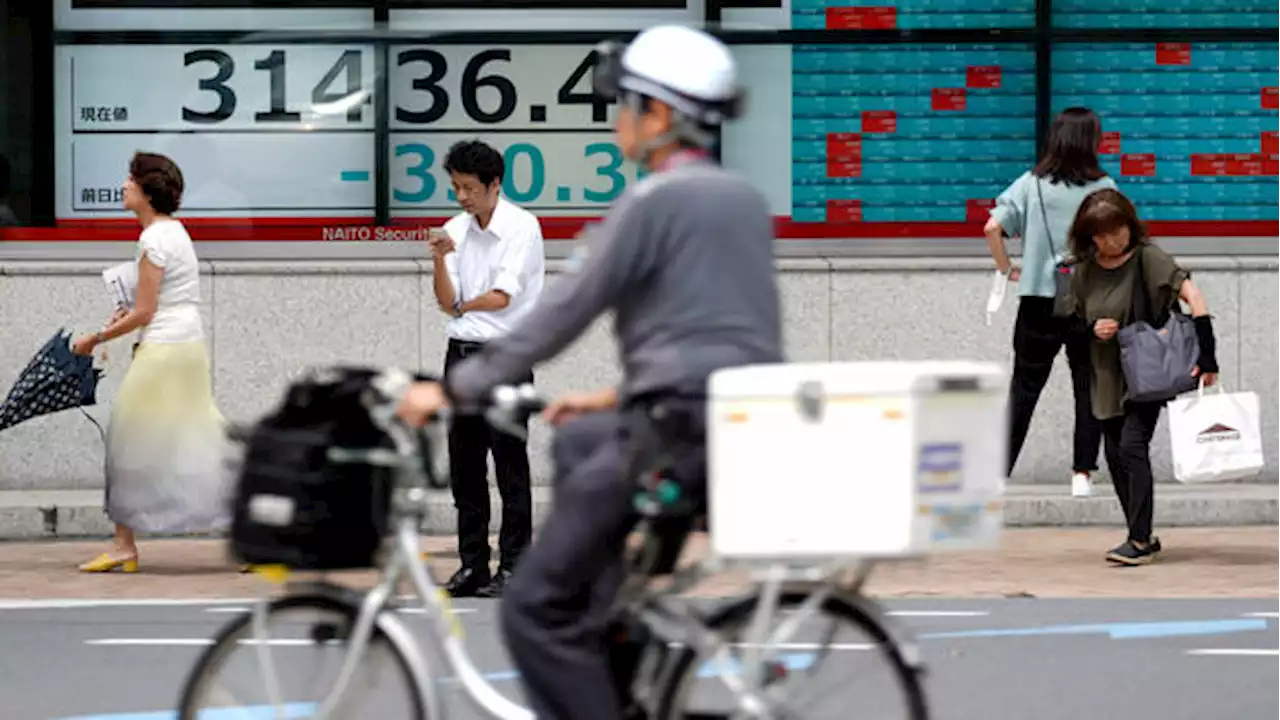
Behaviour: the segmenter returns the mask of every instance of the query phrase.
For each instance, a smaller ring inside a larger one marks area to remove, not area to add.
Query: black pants
[[[1121,504],[1129,530],[1129,539],[1144,543],[1149,542],[1152,532],[1154,495],[1154,481],[1150,461],[1150,445],[1162,407],[1160,403],[1127,404],[1123,416],[1102,421],[1105,454],[1118,498]]]
[[[458,515],[459,554],[463,567],[487,573],[490,556],[488,536],[490,520],[490,501],[488,483],[488,455],[492,450],[497,485],[502,502],[502,518],[499,536],[500,567],[511,570],[530,543],[532,534],[532,505],[530,471],[526,441],[492,428],[482,416],[460,416],[453,419],[448,438],[452,491]],[[446,377],[454,365],[481,350],[483,345],[450,339],[445,362]],[[534,377],[530,374],[522,382],[532,382]]]
[[[1022,297],[1018,307],[1013,340],[1015,355],[1009,402],[1010,415],[1007,474],[1011,474],[1022,449],[1040,395],[1049,378],[1058,352],[1065,345],[1071,375],[1074,400],[1073,470],[1079,472],[1096,471],[1102,428],[1093,415],[1091,405],[1090,330],[1077,320],[1053,317],[1053,302],[1052,298]]]
[[[621,701],[613,683],[604,630],[624,576],[622,556],[626,539],[638,519],[632,506],[638,483],[631,473],[631,452],[643,441],[633,414],[607,412],[587,415],[557,430],[552,452],[556,469],[553,507],[534,544],[506,588],[501,609],[501,620],[507,643],[537,720],[621,720]]]

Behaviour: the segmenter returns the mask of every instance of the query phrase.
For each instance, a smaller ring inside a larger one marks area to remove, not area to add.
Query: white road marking
[[[1256,612],[1254,613],[1247,613],[1242,615],[1242,617],[1261,618],[1280,618],[1280,612]]]
[[[734,643],[733,647],[752,649],[765,649],[799,651],[816,651],[823,650],[848,651],[858,651],[874,649],[878,646],[872,643],[832,643],[828,644],[814,643],[784,643],[770,644],[748,643]]]
[[[215,641],[211,638],[103,638],[86,640],[84,644],[92,646],[127,646],[152,647],[209,646]],[[834,643],[827,645],[816,643],[785,643],[770,645],[743,643],[734,643],[733,647],[744,648],[763,648],[787,651],[816,651],[824,649],[838,651],[857,651],[873,649],[877,646],[871,643]],[[264,641],[255,639],[243,639],[238,642],[243,645],[261,645],[289,647],[314,646],[316,641],[305,638],[277,638]],[[336,639],[332,644],[341,644]],[[680,645],[672,643],[676,648]]]
[[[746,649],[764,649],[806,651],[830,650],[841,651],[859,651],[873,649],[878,646],[873,643],[831,643],[826,645],[818,643],[783,643],[773,644],[747,643],[731,643],[730,647]],[[674,642],[669,642],[667,647],[677,649],[685,647],[684,643]]]
[[[982,617],[989,616],[991,612],[985,611],[953,611],[931,610],[898,610],[894,611],[889,611],[887,615],[898,617]]]
[[[109,638],[107,639],[93,639],[84,641],[86,645],[97,646],[205,646],[213,644],[213,640],[209,638]]]
[[[231,606],[227,607],[212,607],[205,610],[208,613],[237,614],[250,611],[251,607],[241,606]],[[406,607],[404,608],[399,608],[398,612],[405,614],[427,614],[427,609],[420,607]],[[452,608],[452,614],[468,614],[475,613],[477,609],[471,608]]]
[[[983,617],[991,615],[989,611],[960,610],[955,611],[941,610],[895,610],[893,611],[888,611],[886,615],[897,617],[937,617],[941,618],[948,617]],[[798,611],[792,607],[781,611],[781,614],[793,614]]]
[[[0,600],[0,610],[35,610],[50,609],[54,610],[69,609],[116,607],[173,607],[206,606],[254,603],[257,598],[209,599],[174,599],[152,598],[150,599],[26,599]]]
[[[109,638],[103,639],[86,640],[85,645],[102,646],[205,646],[212,645],[214,640],[210,638]],[[247,639],[237,641],[242,645],[261,645],[291,647],[313,646],[317,644],[314,640],[303,638],[280,638],[267,640]],[[332,644],[341,644],[336,639]]]
[[[100,598],[102,599],[0,599],[0,611],[11,610],[58,610],[119,607],[124,608],[159,607],[206,607],[206,612],[219,613],[236,613],[246,611],[249,605],[259,602],[262,598],[234,598],[212,599],[183,598],[177,599],[159,598],[122,599]],[[454,614],[467,614],[476,612],[477,608],[462,608],[453,607]],[[421,607],[402,608],[403,612],[418,613],[425,612]],[[417,600],[416,596],[405,596],[398,599],[404,601]]]
[[[399,612],[407,614],[426,614],[428,609],[420,607],[405,607],[398,610]],[[471,614],[476,612],[476,608],[461,608],[453,607],[451,610],[452,614]]]
[[[1204,649],[1188,650],[1186,654],[1190,655],[1213,656],[1280,656],[1280,648],[1226,648],[1222,649]]]

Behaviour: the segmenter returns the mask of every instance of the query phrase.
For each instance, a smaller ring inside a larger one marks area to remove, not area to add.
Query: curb
[[[1159,527],[1218,527],[1276,525],[1280,520],[1280,494],[1275,484],[1247,484],[1204,486],[1157,485],[1154,522]],[[113,528],[102,509],[100,490],[66,491],[0,492],[0,541],[102,537],[111,535]],[[1005,526],[1026,528],[1124,526],[1123,515],[1113,492],[1100,489],[1093,498],[1079,499],[1068,496],[1061,487],[1011,486],[1005,496]],[[423,533],[429,535],[456,535],[456,515],[451,497],[447,493],[433,494]],[[533,487],[535,525],[542,524],[550,508],[551,494],[549,488]],[[491,496],[491,532],[498,532],[502,508],[495,492]]]

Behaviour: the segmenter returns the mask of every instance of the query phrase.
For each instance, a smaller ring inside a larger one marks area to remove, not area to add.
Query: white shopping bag
[[[1219,384],[1216,392],[1205,393],[1203,384],[1198,392],[1182,396],[1168,404],[1172,456],[1175,478],[1184,483],[1225,482],[1252,478],[1264,468],[1260,423],[1260,406],[1258,394],[1251,392],[1225,393]]]

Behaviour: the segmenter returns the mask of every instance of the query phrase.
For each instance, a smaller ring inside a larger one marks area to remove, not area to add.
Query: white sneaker
[[[1075,473],[1072,477],[1072,497],[1083,498],[1091,497],[1093,493],[1093,489],[1091,477],[1084,473]]]

